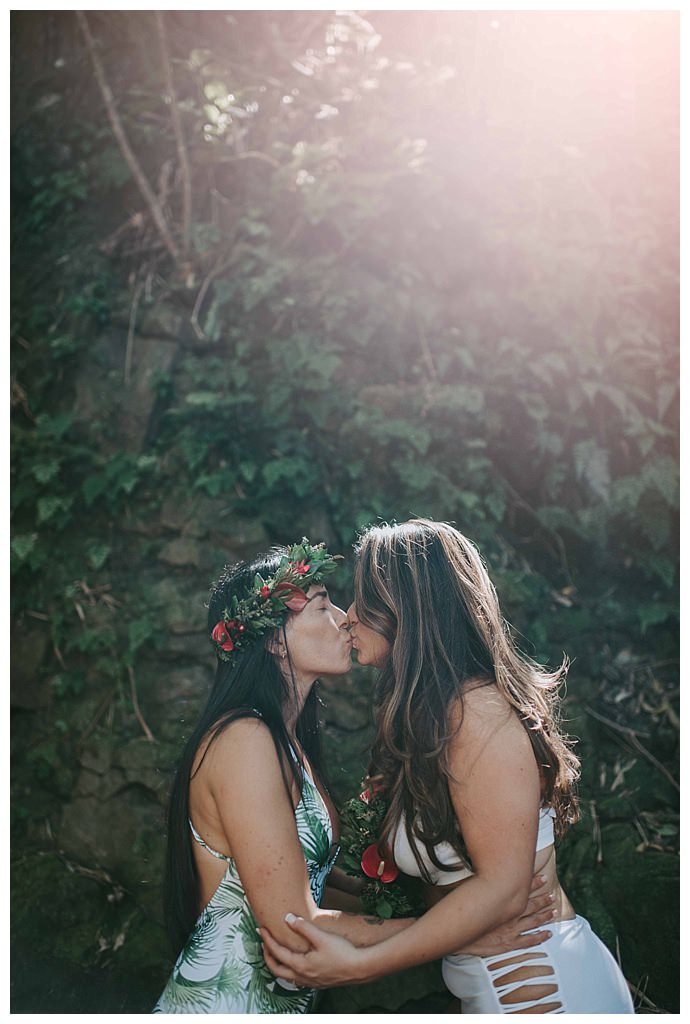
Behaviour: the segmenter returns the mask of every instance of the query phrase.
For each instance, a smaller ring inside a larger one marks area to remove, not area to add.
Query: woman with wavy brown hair
[[[312,923],[287,915],[292,928],[313,945],[308,952],[294,955],[263,929],[266,961],[277,976],[315,987],[365,982],[442,956],[445,985],[461,1000],[463,1013],[633,1013],[632,1000],[618,964],[584,919],[576,915],[558,880],[554,842],[578,816],[574,788],[580,764],[558,726],[558,692],[568,665],[550,673],[518,651],[499,607],[497,595],[475,545],[449,524],[417,519],[400,525],[372,527],[359,539],[354,601],[348,613],[352,640],[361,662],[381,669],[374,697],[376,728],[370,776],[390,800],[380,845],[404,872],[421,877],[428,886],[430,910],[404,931],[364,950],[320,931]],[[555,909],[547,941],[493,956],[456,954],[484,932],[523,912],[534,872],[545,877],[543,892],[553,892]]]

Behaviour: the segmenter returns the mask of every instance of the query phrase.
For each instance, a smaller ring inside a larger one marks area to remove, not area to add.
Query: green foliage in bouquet
[[[383,918],[418,916],[425,910],[421,892],[421,883],[417,880],[398,873],[390,882],[368,877],[362,866],[362,857],[370,847],[377,844],[381,836],[381,827],[389,805],[384,795],[374,792],[370,786],[358,796],[350,799],[341,810],[341,851],[340,866],[349,874],[366,881],[360,896],[364,910]]]

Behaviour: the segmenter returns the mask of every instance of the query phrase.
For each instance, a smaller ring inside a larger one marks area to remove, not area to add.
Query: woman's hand
[[[306,953],[295,953],[278,942],[266,927],[257,929],[263,941],[264,958],[269,969],[277,978],[292,982],[301,987],[318,988],[332,987],[358,981],[365,953],[345,939],[335,935],[326,933],[303,918],[288,914],[284,920],[294,932],[308,941],[311,947]]]
[[[523,914],[492,930],[457,952],[485,957],[539,945],[552,935],[550,931],[544,930],[528,934],[523,934],[528,930],[536,928],[553,920],[554,908],[554,895],[550,893],[545,895],[531,897]]]

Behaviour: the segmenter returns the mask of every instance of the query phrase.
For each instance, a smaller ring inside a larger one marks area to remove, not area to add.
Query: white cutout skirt
[[[552,937],[534,947],[487,957],[456,955],[444,957],[442,965],[444,982],[451,993],[461,1000],[463,1013],[586,1013],[633,1014],[634,1010],[629,988],[618,965],[608,949],[594,933],[586,919],[579,917],[542,926],[552,932]],[[541,968],[538,975],[525,980],[513,981],[510,976],[519,967]],[[548,994],[534,999],[534,986],[549,986]],[[505,966],[505,961],[520,956],[520,961]]]

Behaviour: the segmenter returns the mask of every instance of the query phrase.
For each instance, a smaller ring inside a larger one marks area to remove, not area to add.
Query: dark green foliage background
[[[169,969],[160,921],[162,809],[175,755],[211,676],[203,607],[207,583],[227,560],[306,534],[346,553],[363,523],[418,514],[453,521],[480,545],[524,650],[551,663],[573,659],[563,714],[583,758],[582,821],[560,847],[561,877],[575,904],[621,958],[641,1011],[677,1011],[677,849],[678,183],[677,16],[671,13],[165,12],[170,64],[191,172],[192,216],[183,238],[183,181],[153,13],[89,12],[89,20],[126,134],[159,199],[181,256],[173,262],[115,140],[73,12],[13,14],[12,604],[13,628],[14,1010],[147,1011]],[[369,676],[354,670],[348,681],[324,681],[326,738],[338,799],[352,795],[367,759]],[[324,996],[323,1011],[437,1012],[445,1000],[436,969]]]

